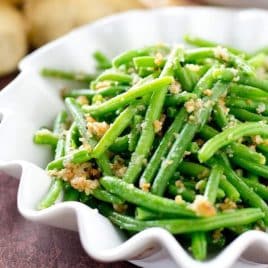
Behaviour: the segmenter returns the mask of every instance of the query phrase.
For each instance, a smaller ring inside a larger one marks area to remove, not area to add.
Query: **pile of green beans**
[[[47,166],[47,172],[53,181],[47,193],[37,205],[37,209],[46,209],[61,200],[82,202],[93,208],[96,208],[114,224],[132,235],[149,227],[161,227],[180,237],[195,259],[199,261],[206,260],[210,248],[222,248],[243,231],[254,230],[264,231],[268,225],[268,161],[268,84],[267,49],[263,49],[252,54],[232,47],[218,44],[198,37],[187,35],[184,41],[195,48],[185,48],[179,45],[171,46],[161,44],[126,51],[111,60],[99,51],[95,52],[93,56],[96,61],[96,73],[92,74],[47,68],[41,70],[41,74],[52,79],[61,79],[75,81],[82,86],[75,88],[64,88],[62,95],[66,108],[56,118],[53,129],[43,128],[36,132],[33,141],[37,144],[50,146],[55,157]]]

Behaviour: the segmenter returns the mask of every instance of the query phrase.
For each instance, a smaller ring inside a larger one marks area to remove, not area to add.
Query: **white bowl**
[[[81,28],[43,47],[24,59],[20,64],[21,74],[0,93],[0,160],[0,169],[20,179],[20,184],[18,192],[18,209],[23,216],[30,220],[54,226],[78,231],[84,248],[89,255],[98,260],[108,262],[123,260],[128,260],[142,267],[224,268],[234,266],[239,268],[254,267],[268,267],[268,235],[257,231],[247,232],[239,237],[216,257],[204,263],[194,261],[169,232],[159,228],[154,228],[143,231],[127,240],[121,231],[116,228],[105,218],[85,205],[77,202],[71,202],[59,203],[52,207],[42,211],[35,211],[36,204],[48,189],[50,181],[43,169],[50,157],[48,149],[33,144],[32,139],[34,132],[41,126],[50,125],[58,112],[64,107],[57,90],[64,83],[47,80],[39,76],[38,71],[43,67],[69,68],[89,71],[93,70],[93,61],[89,58],[93,51],[99,49],[112,57],[124,50],[158,42],[174,43],[180,41],[184,33],[196,34],[205,38],[234,45],[242,49],[252,50],[268,44],[268,13],[260,10],[235,11],[223,9],[205,8],[170,8],[151,11],[133,11],[103,19],[95,23]],[[252,262],[264,263],[258,265]]]
[[[268,8],[268,1],[266,0],[202,0],[205,2],[212,4],[223,5],[227,6],[244,7],[264,8]]]

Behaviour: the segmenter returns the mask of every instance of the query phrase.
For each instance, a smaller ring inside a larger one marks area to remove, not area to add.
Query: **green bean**
[[[227,180],[225,176],[222,176],[219,183],[220,188],[224,191],[227,197],[231,200],[235,202],[239,201],[240,197],[240,195],[236,188]]]
[[[267,92],[268,90],[268,80],[261,79],[254,77],[256,76],[250,76],[241,74],[240,73],[238,82],[242,84],[257,88],[261,89]]]
[[[151,68],[153,69],[158,66],[160,67],[161,67],[165,64],[165,60],[163,58],[163,61],[158,65],[156,63],[156,58],[152,56],[140,56],[142,57],[137,57],[133,58],[134,67],[137,69],[142,68]]]
[[[255,55],[248,60],[248,63],[255,68],[263,67],[265,64],[267,59],[267,55],[266,55],[263,53],[259,53]]]
[[[222,106],[217,103],[216,104],[214,107],[213,113],[214,117],[214,119],[217,125],[222,128],[228,124],[228,119],[226,115]]]
[[[197,60],[205,58],[214,58],[221,61],[230,63],[234,66],[242,71],[243,73],[251,75],[255,73],[254,72],[251,66],[244,60],[240,57],[232,53],[227,49],[223,53],[227,55],[221,55],[220,51],[219,52],[216,50],[220,49],[218,50],[225,49],[223,48],[218,47],[216,48],[201,48],[189,50],[185,53],[185,61],[188,62],[194,62]]]
[[[175,139],[175,134],[179,132],[186,118],[187,113],[186,113],[185,109],[181,109],[177,114],[177,115],[167,131],[161,141],[146,167],[140,179],[139,183],[140,187],[145,183],[151,183],[160,165],[162,159],[167,153],[169,149],[170,145]]]
[[[97,159],[102,156],[107,149],[113,144],[117,137],[121,136],[120,135],[124,130],[130,123],[133,117],[137,110],[137,106],[133,105],[125,109],[115,120],[109,128],[102,137],[95,147],[92,152],[92,156]]]
[[[195,198],[195,192],[192,190],[185,187],[179,188],[174,185],[170,184],[168,187],[168,192],[173,196],[181,195],[182,199],[189,202],[193,202]]]
[[[45,77],[56,78],[56,79],[71,80],[81,82],[88,84],[93,80],[94,80],[96,76],[93,74],[87,74],[82,72],[66,71],[58,69],[47,68],[43,68],[41,71],[41,75]]]
[[[248,99],[238,98],[233,97],[230,97],[226,98],[226,105],[232,108],[238,108],[245,109],[250,111],[259,113],[264,115],[268,115],[268,105],[267,101],[260,100],[260,101]]]
[[[266,160],[264,156],[262,154],[255,152],[248,147],[242,144],[233,142],[226,148],[226,152],[230,155],[232,156],[233,154],[239,157],[242,157],[252,161],[256,163],[265,164]],[[206,125],[201,129],[200,133],[206,140],[210,139],[218,134],[219,134],[219,132],[211,127]]]
[[[79,197],[80,193],[76,190],[70,187],[66,188],[68,189],[64,189],[64,195],[63,200],[66,201],[78,201],[79,199]]]
[[[208,200],[210,203],[214,204],[217,196],[217,192],[219,185],[220,179],[223,174],[223,169],[221,166],[217,165],[213,165],[211,171],[206,187],[204,195]]]
[[[203,261],[207,256],[207,240],[206,233],[204,232],[195,232],[191,234],[192,241],[191,242],[191,248],[193,256],[196,260]]]
[[[266,159],[265,156],[260,153],[254,151],[245,145],[238,143],[232,143],[230,146],[231,156],[229,157],[236,157],[245,159],[255,164],[259,164],[263,165],[266,163]],[[228,147],[226,151],[228,155],[229,149],[229,148]]]
[[[130,152],[133,152],[135,150],[136,146],[137,145],[141,130],[141,124],[143,119],[142,116],[138,115],[134,116],[132,125],[131,130],[131,132],[129,134],[129,143],[128,148]]]
[[[47,208],[53,205],[58,198],[60,194],[62,191],[63,185],[63,181],[60,179],[53,179],[52,183],[48,191],[45,196],[40,202],[38,205],[37,209],[40,210]]]
[[[197,95],[193,93],[185,92],[180,93],[175,95],[173,94],[168,94],[165,99],[165,106],[178,106],[187,101],[191,99],[196,99],[197,97]]]
[[[108,191],[120,197],[124,200],[131,203],[136,205],[141,206],[150,210],[158,212],[162,212],[166,214],[175,214],[179,216],[192,217],[196,217],[195,213],[184,205],[180,205],[173,201],[169,199],[157,196],[150,193],[147,193],[135,187],[131,184],[125,182],[119,179],[114,177],[110,177],[106,176],[106,177],[101,178],[100,182],[103,187]]]
[[[202,165],[192,162],[186,161],[182,161],[179,165],[177,169],[179,171],[183,174],[193,177],[200,178],[200,179],[208,176],[210,172],[208,168]]]
[[[262,116],[262,115],[251,112],[245,109],[235,108],[230,108],[230,113],[232,114],[238,119],[242,121],[248,121],[252,122],[263,121],[268,122],[268,116]]]
[[[84,118],[84,115],[81,108],[76,102],[74,99],[70,98],[66,98],[65,101],[66,105],[72,116],[76,124],[81,135],[86,141],[92,149],[94,148],[97,143],[97,141],[91,137],[91,136],[87,129],[87,124]],[[100,167],[102,171],[105,175],[111,175],[112,173],[110,166],[108,157],[106,153],[104,154],[103,154],[101,158],[97,159],[97,162]],[[88,161],[93,156],[89,152],[81,150],[81,153],[77,152],[73,154],[70,161],[74,163],[82,163],[79,161]],[[48,166],[48,169],[50,169],[50,166]]]
[[[124,135],[126,136],[118,137],[115,141],[109,148],[112,152],[117,153],[126,152],[128,149],[129,139],[128,135]]]
[[[94,58],[97,64],[97,68],[100,69],[108,69],[112,67],[112,64],[108,57],[106,57],[103,53],[99,51],[95,51],[93,54],[93,58]]]
[[[259,144],[256,146],[258,150],[259,150],[263,153],[267,155],[268,153],[268,145],[264,144]]]
[[[40,129],[35,133],[34,138],[33,140],[35,144],[38,144],[49,145],[53,147],[56,147],[58,140],[58,135],[55,134],[50,131],[51,130],[45,129]]]
[[[121,65],[128,65],[135,57],[146,56],[150,55],[152,52],[160,50],[160,51],[163,50],[163,52],[168,52],[169,50],[169,48],[167,46],[159,45],[157,46],[146,47],[144,48],[135,50],[131,50],[124,52],[118,56],[113,59],[112,64],[115,68],[117,68]]]
[[[237,96],[237,97],[259,100],[264,99],[262,100],[267,100],[268,96],[268,94],[267,92],[257,88],[249,86],[236,84],[232,84],[232,85],[229,90],[230,95],[233,96]]]
[[[250,187],[262,198],[266,201],[268,201],[268,190],[267,186],[266,186],[262,184],[257,181],[254,181],[250,179],[244,179],[244,182]]]
[[[47,193],[38,204],[38,209],[44,209],[49,207],[53,205],[59,197],[59,196],[63,189],[63,184],[62,180],[57,178],[53,178],[53,180]],[[65,128],[66,121],[67,119],[67,115],[65,111],[59,113],[55,120],[53,130],[54,134],[60,134]],[[62,137],[58,140],[55,152],[55,159],[57,159],[64,155],[65,151],[64,152],[65,141],[63,137]]]
[[[117,95],[127,90],[128,86],[124,85],[113,85],[115,86],[111,86],[96,90],[90,89],[78,89],[64,90],[63,92],[63,96],[64,98],[68,97],[72,97],[75,98],[80,96],[84,96],[91,100],[94,96],[99,95],[103,96],[104,97],[112,97]]]
[[[217,135],[219,132],[215,129],[212,127],[208,125],[204,125],[200,130],[199,135],[200,133],[200,136],[206,140],[208,140],[213,137]]]
[[[230,212],[221,213],[216,216],[198,219],[175,219],[165,220],[145,221],[141,221],[134,219],[130,217],[119,214],[101,206],[99,210],[115,224],[119,226],[123,229],[134,231],[141,231],[148,228],[155,227],[161,227],[167,230],[173,234],[191,233],[201,231],[210,231],[221,228],[232,227],[248,224],[256,221],[263,218],[264,216],[260,209],[252,208],[242,209]]]
[[[167,183],[172,176],[182,159],[184,155],[186,149],[196,133],[197,133],[201,126],[205,124],[210,114],[214,101],[226,92],[227,86],[221,82],[217,82],[214,87],[212,96],[204,100],[209,100],[205,106],[200,109],[195,117],[196,122],[187,122],[176,139],[165,160],[164,159],[152,186],[152,193],[164,193]],[[195,91],[201,91],[210,87],[211,85],[211,75],[209,70],[208,73],[199,82]],[[215,70],[211,68],[212,72]]]
[[[136,149],[133,153],[127,170],[123,178],[126,182],[130,183],[134,183],[138,177],[143,167],[143,163],[150,151],[155,135],[154,122],[160,118],[161,113],[165,98],[167,90],[167,86],[160,88],[162,89],[153,93],[148,106],[145,117],[141,133]],[[173,67],[174,59],[177,55],[179,50],[176,46],[172,51],[160,75],[160,79],[164,79],[173,73]]]
[[[49,163],[47,166],[47,170],[59,170],[63,168],[64,168],[65,164],[69,162],[76,164],[78,164],[86,162],[92,159],[92,155],[88,152],[88,150],[83,149],[79,149],[72,152],[67,155],[57,158]]]
[[[261,135],[267,135],[268,131],[268,125],[267,125],[262,122],[249,122],[251,123],[247,123],[239,124],[236,126],[229,128],[218,134],[205,143],[200,150],[198,154],[198,159],[199,157],[200,162],[204,162],[211,158],[219,149],[223,147],[244,136]]]
[[[217,164],[222,165],[224,169],[224,173],[230,182],[239,192],[242,199],[247,203],[253,207],[257,207],[261,209],[265,215],[264,220],[267,225],[268,223],[268,207],[264,200],[257,194],[244,182],[242,178],[235,173],[229,165],[228,163],[225,163],[226,159],[225,157],[224,160],[222,154],[218,160],[217,158]]]
[[[77,127],[75,123],[72,123],[71,127],[70,128],[67,132],[66,134],[65,149],[65,154],[67,154],[67,155],[77,148],[77,143],[80,135]]]
[[[191,35],[184,35],[183,39],[184,39],[185,42],[191,45],[199,47],[215,47],[220,46],[225,47],[231,52],[236,55],[244,56],[249,57],[249,54],[246,52],[229,46],[221,44],[208,40]]]
[[[104,72],[97,77],[96,82],[105,81],[113,81],[125,84],[130,84],[132,81],[132,77],[130,75],[122,73],[117,72],[113,72],[109,70],[108,70]]]
[[[267,179],[268,177],[268,166],[254,162],[251,161],[245,158],[240,157],[236,156],[235,156],[230,159],[236,164],[244,169],[249,171],[257,175],[262,176],[262,177]]]
[[[97,199],[101,201],[106,202],[113,204],[119,204],[119,205],[124,203],[124,201],[117,196],[110,193],[100,188],[97,188],[93,190],[91,194]]]
[[[93,105],[85,107],[83,107],[84,112],[88,113],[94,116],[95,115],[103,115],[110,112],[114,111],[125,106],[130,103],[134,101],[138,98],[153,92],[153,91],[157,92],[163,90],[161,89],[165,88],[172,83],[173,79],[172,77],[166,77],[158,78],[152,81],[147,83],[140,86],[134,86],[128,90],[128,91],[97,105]]]

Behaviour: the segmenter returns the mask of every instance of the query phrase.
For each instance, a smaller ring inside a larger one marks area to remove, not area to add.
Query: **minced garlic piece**
[[[176,81],[172,82],[172,83],[169,88],[169,92],[172,94],[177,94],[181,92],[181,84]]]
[[[86,96],[78,96],[80,97],[76,97],[78,98],[76,99],[79,104],[82,105],[88,105],[89,104],[88,100]]]
[[[159,120],[156,120],[153,122],[154,128],[155,133],[159,133],[162,129],[164,122],[166,118],[166,115],[164,114],[162,114]]]
[[[175,184],[177,188],[185,188],[184,183],[180,180],[176,180]]]
[[[237,208],[237,204],[231,200],[227,198],[225,198],[224,202],[220,204],[219,203],[219,207],[222,211],[233,210]]]
[[[261,136],[259,135],[255,135],[257,136],[253,136],[252,139],[253,143],[257,145],[264,143],[263,142],[263,140]]]
[[[164,60],[164,59],[163,55],[159,52],[155,55],[155,58],[154,63],[158,66],[162,64]]]
[[[201,107],[202,109],[203,102],[200,98],[198,99],[192,99],[186,102],[185,101],[184,107],[185,107],[187,112],[190,113],[195,112],[193,111],[198,111]]]
[[[118,156],[118,158],[117,156],[114,162],[111,166],[111,167],[113,171],[117,177],[122,178],[124,175],[127,169],[127,168],[124,164],[124,159]]]
[[[194,201],[189,207],[197,213],[197,215],[209,217],[211,216],[215,216],[216,214],[216,210],[214,206],[207,200],[207,198],[201,195],[197,195]]]
[[[226,107],[225,101],[225,97],[223,96],[219,98],[218,103],[221,108],[222,108],[224,113],[227,114],[228,114],[230,109]]]
[[[228,61],[229,59],[229,54],[227,49],[223,47],[219,46],[217,46],[214,50],[214,56],[219,59],[224,61]]]
[[[260,103],[257,108],[257,110],[256,108],[257,113],[261,114],[261,113],[265,112],[266,108],[266,107],[264,103]]]
[[[128,208],[127,204],[113,204],[113,207],[115,211],[119,213],[123,213],[126,212],[127,208]]]
[[[101,81],[97,83],[96,86],[96,90],[107,88],[107,87],[111,86],[111,81]]]
[[[149,192],[151,185],[150,183],[145,183],[145,182],[141,184],[140,188],[145,192]]]
[[[205,89],[203,92],[203,94],[207,96],[211,96],[212,94],[212,90],[210,89]]]
[[[184,200],[183,200],[181,195],[176,195],[175,200],[175,201],[177,204],[181,204],[185,203]]]

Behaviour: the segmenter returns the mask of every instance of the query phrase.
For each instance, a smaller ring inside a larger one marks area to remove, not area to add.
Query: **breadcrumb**
[[[183,200],[181,195],[176,195],[175,198],[175,202],[178,204],[182,204],[186,202]]]
[[[71,186],[75,189],[81,192],[85,192],[88,196],[92,191],[92,190],[96,189],[99,185],[99,184],[98,180],[90,180],[85,178],[87,177],[74,177],[70,182]]]
[[[256,111],[256,112],[260,114],[264,112],[265,112],[266,108],[265,104],[264,103],[260,103],[257,108]]]
[[[220,204],[219,203],[219,208],[223,211],[227,211],[236,209],[237,208],[237,204],[228,198],[225,198],[224,202]]]
[[[113,204],[113,207],[115,211],[119,213],[123,213],[126,212],[127,208],[128,208],[127,204]]]
[[[153,122],[154,128],[155,133],[159,133],[162,129],[164,122],[166,118],[166,115],[164,114],[162,114],[160,118],[160,120],[156,120]]]
[[[169,88],[169,92],[172,94],[177,94],[181,92],[182,88],[181,89],[181,84],[179,82],[175,81],[173,82],[172,83]]]
[[[208,217],[217,215],[216,214],[216,210],[214,206],[207,200],[207,198],[201,195],[197,195],[194,201],[190,206],[190,208],[196,212],[198,216],[203,216]]]
[[[86,96],[78,96],[80,97],[76,97],[78,98],[76,99],[79,104],[82,105],[88,105],[89,103],[89,102]]]
[[[145,192],[149,192],[151,185],[150,183],[145,183],[145,182],[141,184],[140,188]]]
[[[163,63],[164,59],[163,55],[159,52],[155,55],[155,58],[154,63],[158,66],[159,66]]]
[[[263,140],[261,136],[259,135],[254,136],[252,138],[252,142],[257,145],[264,143],[263,142]]]
[[[205,89],[203,92],[203,94],[207,96],[211,96],[212,94],[212,90],[210,89]]]
[[[225,61],[228,61],[229,59],[229,53],[227,49],[223,47],[219,46],[217,46],[214,50],[214,56],[218,59]]]
[[[185,188],[184,183],[180,180],[176,180],[175,184],[177,188]]]
[[[101,81],[97,83],[96,86],[96,90],[107,88],[107,87],[111,86],[111,81]]]
[[[116,156],[114,162],[111,166],[111,167],[113,171],[117,177],[122,178],[124,175],[127,169],[127,168],[124,164],[124,159],[118,156]]]
[[[91,134],[89,135],[94,135],[100,138],[103,136],[108,129],[110,125],[105,122],[88,122],[87,124],[88,132]]]
[[[203,101],[199,98],[197,99],[192,99],[186,102],[185,101],[184,107],[185,107],[187,112],[190,113],[195,112],[193,111],[198,111],[201,107],[202,109],[203,103]]]

